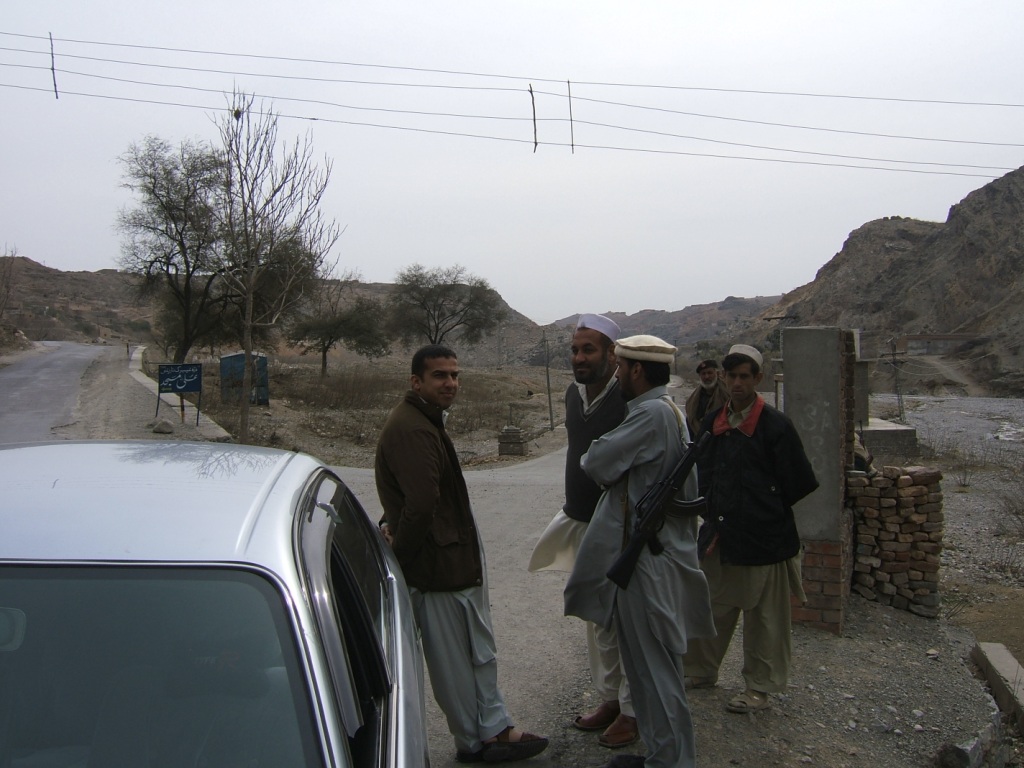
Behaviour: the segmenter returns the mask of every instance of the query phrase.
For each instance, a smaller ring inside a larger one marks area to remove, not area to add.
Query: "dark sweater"
[[[586,475],[580,467],[580,459],[589,449],[592,442],[618,426],[625,417],[625,403],[616,380],[596,409],[587,416],[583,415],[583,400],[575,384],[570,384],[565,395],[566,418],[565,422],[568,436],[568,446],[565,473],[565,502],[562,509],[567,516],[575,520],[589,523],[602,492],[599,486]]]

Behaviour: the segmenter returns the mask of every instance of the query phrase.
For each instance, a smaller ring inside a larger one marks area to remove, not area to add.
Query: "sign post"
[[[202,364],[159,364],[158,369],[158,397],[156,413],[158,416],[161,396],[166,393],[179,395],[179,400],[181,412],[181,421],[184,422],[184,393],[198,392],[196,425],[199,425],[199,412],[201,405],[202,379]]]

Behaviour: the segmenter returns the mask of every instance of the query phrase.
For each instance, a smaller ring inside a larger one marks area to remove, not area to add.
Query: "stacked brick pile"
[[[880,473],[870,477],[864,472],[848,471],[846,480],[848,505],[853,508],[855,525],[855,552],[852,589],[863,597],[928,617],[937,617],[940,603],[939,586],[939,566],[943,537],[943,514],[940,470],[921,467],[884,467]]]

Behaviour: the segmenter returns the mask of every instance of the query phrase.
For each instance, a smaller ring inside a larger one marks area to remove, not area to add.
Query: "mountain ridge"
[[[778,352],[783,328],[794,325],[829,326],[860,329],[864,357],[878,357],[896,348],[896,341],[910,336],[943,337],[942,351],[969,368],[972,375],[1005,394],[1024,391],[1024,167],[1011,172],[975,190],[951,206],[945,223],[894,216],[867,222],[849,233],[841,249],[818,270],[813,280],[780,296],[730,297],[673,311],[648,309],[633,313],[604,312],[619,324],[624,335],[654,334],[679,347],[683,359],[722,355],[735,340],[762,346],[766,352]],[[30,339],[85,340],[96,337],[138,343],[151,342],[154,307],[138,298],[138,277],[111,269],[88,272],[62,272],[20,256],[15,258],[15,281],[3,323],[21,329]],[[508,316],[494,336],[465,351],[468,364],[542,363],[547,359],[567,366],[567,347],[578,313],[545,325],[537,324],[502,301]],[[390,283],[358,284],[358,290],[383,298],[391,289]]]

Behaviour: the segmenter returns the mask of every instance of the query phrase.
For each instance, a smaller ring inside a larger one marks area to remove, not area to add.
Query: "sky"
[[[1017,0],[976,3],[935,0],[832,2],[636,2],[337,0],[184,0],[160,4],[127,0],[5,2],[0,17],[0,248],[64,271],[116,268],[121,252],[116,215],[135,201],[123,184],[122,154],[150,134],[171,142],[216,141],[231,90],[244,90],[279,116],[279,133],[290,142],[308,135],[319,163],[332,169],[323,211],[344,230],[331,259],[368,282],[388,282],[414,262],[430,268],[458,265],[487,280],[514,309],[541,324],[582,312],[672,311],[725,298],[778,295],[811,281],[857,226],[889,215],[944,222],[951,206],[976,189],[1024,164],[1024,56],[1020,51],[1024,4]]]

